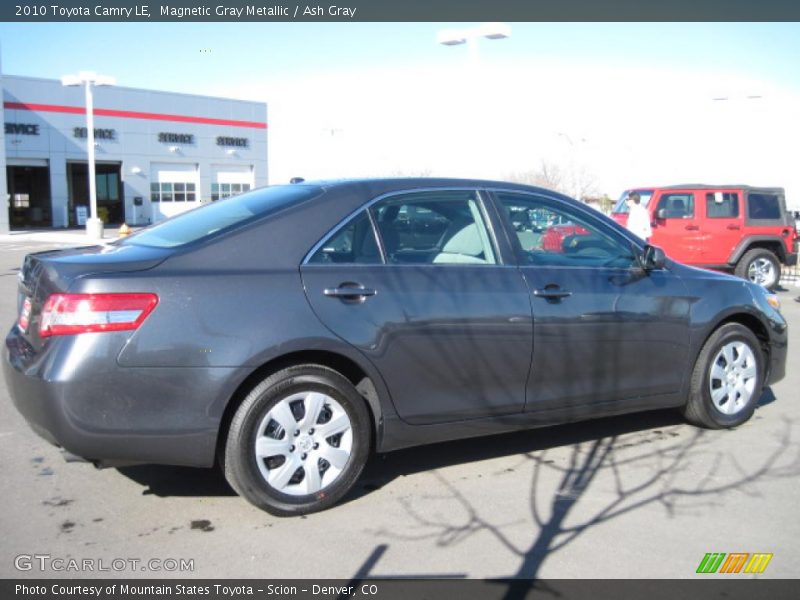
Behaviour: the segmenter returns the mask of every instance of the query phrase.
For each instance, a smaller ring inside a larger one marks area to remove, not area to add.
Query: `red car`
[[[552,225],[542,234],[541,243],[543,250],[551,252],[563,253],[567,244],[573,239],[572,236],[584,236],[589,234],[589,231],[579,225],[567,223],[567,224]]]

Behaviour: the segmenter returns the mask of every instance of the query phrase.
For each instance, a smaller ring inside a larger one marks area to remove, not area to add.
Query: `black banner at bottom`
[[[501,600],[546,599],[558,600],[587,599],[597,600],[610,599],[682,600],[723,598],[727,600],[779,600],[797,597],[797,580],[765,580],[715,576],[705,580],[494,580],[443,579],[285,580],[236,580],[222,579],[200,580],[150,579],[144,580],[96,579],[72,579],[0,580],[0,598],[68,600],[84,600],[88,598],[103,600],[162,600],[168,598],[180,598],[210,600],[236,599],[261,600],[400,600],[417,599],[436,600],[454,598],[461,600]]]

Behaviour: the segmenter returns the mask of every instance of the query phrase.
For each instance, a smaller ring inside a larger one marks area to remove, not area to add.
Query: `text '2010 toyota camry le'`
[[[356,482],[370,453],[440,441],[636,411],[678,406],[692,423],[711,428],[736,426],[751,417],[764,387],[784,377],[788,330],[774,294],[751,282],[678,264],[593,209],[550,191],[517,184],[455,179],[383,179],[291,184],[260,189],[194,210],[110,244],[27,255],[19,277],[18,318],[6,340],[5,377],[17,408],[41,436],[73,454],[99,464],[150,463],[210,467],[219,461],[232,488],[258,507],[282,516],[325,509],[340,500]]]

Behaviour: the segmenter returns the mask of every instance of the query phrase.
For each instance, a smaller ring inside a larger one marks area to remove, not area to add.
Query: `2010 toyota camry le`
[[[6,339],[5,376],[14,404],[38,434],[70,453],[101,465],[148,463],[210,467],[219,463],[232,487],[253,504],[279,516],[323,510],[340,500],[356,482],[369,455],[415,445],[636,411],[677,407],[696,425],[714,428],[737,426],[751,417],[764,387],[784,377],[788,330],[775,296],[752,282],[679,264],[593,209],[549,190],[524,185],[476,180],[411,178],[308,182],[268,187],[209,204],[108,244],[27,255],[19,275],[18,318]]]

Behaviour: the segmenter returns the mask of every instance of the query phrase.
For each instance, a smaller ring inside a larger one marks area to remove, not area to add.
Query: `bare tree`
[[[409,177],[430,177],[432,174],[432,170],[429,168],[412,168],[408,169],[396,169],[391,171],[387,176],[400,178]]]
[[[597,194],[596,178],[585,166],[572,163],[565,165],[561,165],[543,158],[538,168],[520,172],[511,173],[506,176],[508,180],[542,187],[562,193],[580,200]]]

